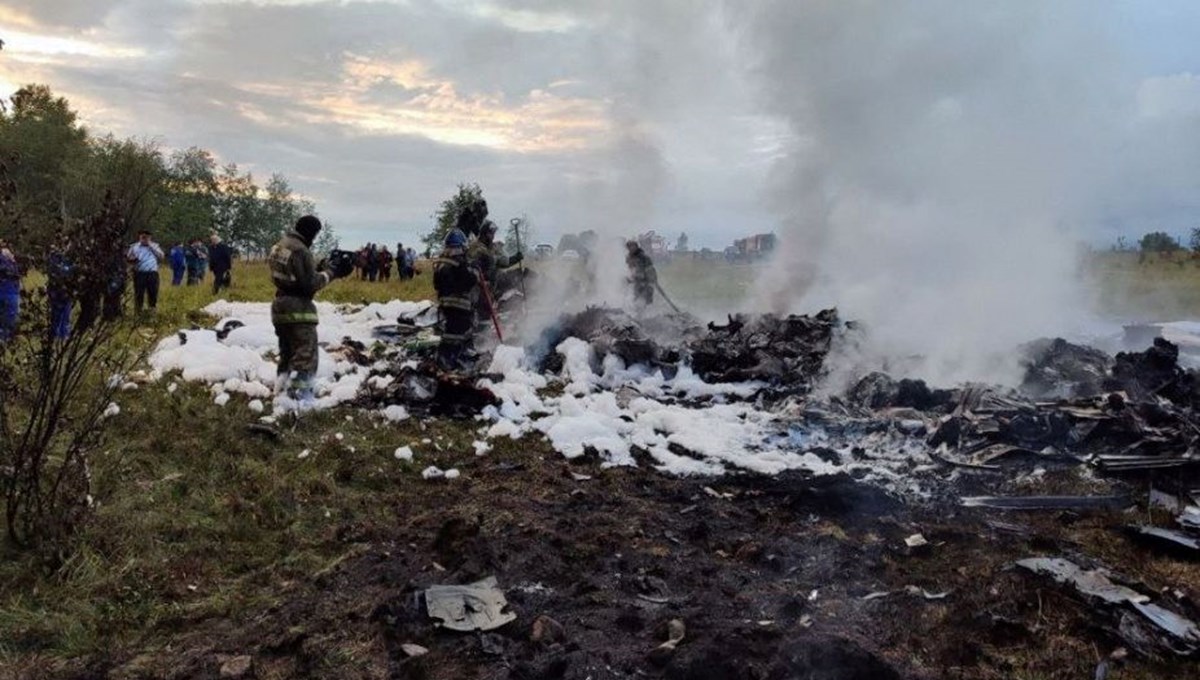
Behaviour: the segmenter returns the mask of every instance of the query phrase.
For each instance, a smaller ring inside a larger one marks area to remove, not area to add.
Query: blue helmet
[[[467,243],[467,238],[461,229],[451,229],[445,237],[444,244],[446,248],[459,248],[466,247]]]

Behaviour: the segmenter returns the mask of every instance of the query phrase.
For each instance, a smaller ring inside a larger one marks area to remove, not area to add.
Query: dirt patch
[[[220,659],[250,654],[257,678],[328,677],[563,679],[656,677],[683,680],[816,678],[825,679],[1085,677],[1121,642],[1093,623],[1089,608],[1066,593],[1009,570],[1013,559],[1078,547],[1121,517],[1046,513],[1010,518],[995,529],[996,514],[952,507],[916,508],[845,476],[735,476],[717,479],[677,479],[650,472],[544,459],[534,450],[492,456],[456,481],[420,483],[395,508],[394,521],[366,527],[350,515],[332,535],[345,542],[346,557],[301,584],[269,585],[277,605],[249,609],[234,619],[196,621],[142,655],[94,659],[56,674],[60,677],[219,677]],[[494,574],[518,620],[490,633],[441,632],[426,615],[421,593],[430,585],[469,583]],[[1140,568],[1137,550],[1109,551],[1103,556],[1125,562],[1111,565],[1159,587],[1175,587],[1163,575],[1200,580],[1195,566]],[[1195,669],[1181,661],[1135,659],[1122,677],[1184,677]],[[673,652],[658,651],[672,619],[684,622],[687,634]],[[555,635],[534,640],[532,625],[542,615],[558,624]],[[903,540],[921,532],[930,545],[914,551]],[[405,645],[420,645],[429,653],[412,657]]]

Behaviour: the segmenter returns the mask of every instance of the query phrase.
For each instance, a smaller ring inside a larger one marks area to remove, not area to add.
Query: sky
[[[1186,238],[1200,220],[1200,3],[1188,0],[259,0],[0,0],[0,90],[38,81],[67,96],[96,131],[157,139],[168,149],[199,146],[260,176],[281,171],[338,231],[344,244],[409,242],[428,229],[437,206],[463,182],[479,182],[499,224],[527,215],[536,241],[554,243],[559,234],[593,228],[605,237],[603,277],[619,286],[625,275],[618,237],[653,229],[672,240],[685,231],[693,247],[723,247],[739,236],[775,231],[781,248],[754,285],[742,308],[801,313],[833,305],[871,331],[851,363],[894,368],[917,356],[916,374],[944,381],[1011,378],[1018,367],[1012,348],[1025,341],[1087,325],[1093,298],[1078,268],[1080,244],[1102,246],[1158,229]]]
[[[539,241],[588,227],[620,235],[655,229],[672,239],[685,230],[694,246],[722,247],[738,236],[767,231],[788,232],[796,201],[821,206],[800,174],[833,178],[873,190],[911,169],[921,178],[941,161],[971,162],[939,125],[972,120],[952,134],[979,134],[1004,147],[1006,132],[1034,131],[1003,162],[1015,172],[1041,173],[1058,139],[1072,138],[1054,171],[1102,177],[1065,188],[1072,205],[1054,218],[1075,237],[1099,244],[1151,224],[1181,234],[1190,229],[1200,197],[1200,132],[1200,6],[1186,0],[1082,2],[950,2],[626,0],[0,0],[0,90],[40,81],[68,97],[95,131],[157,139],[168,149],[198,145],[261,176],[281,171],[348,242],[410,240],[427,229],[438,204],[461,182],[479,182],[498,221],[526,214]],[[996,122],[1034,92],[1054,114]],[[814,138],[822,154],[848,154],[829,163],[804,160]],[[882,120],[928,115],[921,127]],[[928,181],[891,186],[920,195]],[[888,70],[896,62],[914,70]]]
[[[662,12],[687,18],[684,26],[656,25],[655,11],[639,2],[589,3],[422,1],[407,2],[146,0],[0,0],[0,88],[9,93],[26,82],[43,82],[70,99],[92,129],[160,140],[167,149],[197,145],[260,175],[280,171],[317,206],[346,241],[407,241],[429,228],[432,213],[460,182],[479,182],[499,223],[526,214],[539,240],[586,228],[618,229],[625,234],[656,228],[673,238],[686,229],[694,243],[723,247],[736,234],[771,230],[771,217],[760,208],[762,184],[785,132],[778,121],[757,111],[749,84],[727,68],[734,41],[715,14],[682,12],[678,2]],[[676,33],[664,50],[656,43],[659,30]]]

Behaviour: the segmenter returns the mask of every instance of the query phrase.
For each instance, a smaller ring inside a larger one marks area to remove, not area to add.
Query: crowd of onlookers
[[[398,279],[405,280],[413,278],[417,272],[415,266],[417,258],[416,252],[411,248],[405,248],[402,243],[398,243],[394,254],[386,245],[380,246],[373,243],[369,243],[356,252],[355,268],[360,280],[373,281],[387,281],[391,280],[393,265]]]
[[[99,286],[72,284],[76,269],[65,246],[52,247],[45,263],[46,290],[49,307],[49,333],[56,338],[65,338],[70,335],[73,309],[78,306],[74,321],[75,328],[87,328],[98,319],[112,320],[122,316],[127,284],[132,274],[134,310],[140,315],[146,309],[152,313],[156,310],[159,296],[161,263],[168,261],[172,271],[172,285],[183,285],[185,274],[187,285],[197,285],[203,282],[207,270],[213,273],[213,294],[230,285],[233,252],[217,235],[211,235],[209,246],[204,246],[198,237],[187,244],[177,243],[167,255],[148,231],[140,231],[137,240],[122,252],[114,253],[109,264],[102,264],[104,273]],[[25,273],[21,263],[9,244],[0,239],[0,341],[7,340],[14,333],[20,318],[21,302],[21,281]]]
[[[157,309],[160,285],[160,265],[165,262],[171,268],[171,286],[201,285],[211,271],[213,295],[231,286],[233,250],[216,235],[211,235],[207,246],[198,238],[174,244],[166,253],[153,239],[150,232],[142,231],[124,253],[114,253],[111,264],[103,266],[112,273],[98,290],[71,291],[78,287],[69,284],[74,269],[64,249],[53,248],[46,264],[46,287],[49,300],[51,333],[57,338],[66,338],[70,333],[73,308],[78,307],[75,322],[76,327],[87,327],[97,319],[111,320],[122,316],[127,283],[132,277],[134,310],[140,315],[147,309],[152,313]],[[419,273],[416,268],[417,252],[398,243],[394,253],[386,246],[369,243],[358,251],[355,266],[361,281],[390,281],[393,271],[400,280],[409,280]],[[21,305],[20,292],[24,271],[18,258],[8,243],[0,239],[0,342],[8,339],[18,326]]]
[[[204,281],[207,271],[211,270],[213,277],[213,295],[217,294],[222,288],[228,288],[232,282],[232,250],[214,233],[210,238],[210,244],[206,247],[198,237],[188,242],[179,242],[171,248],[168,259],[172,272],[172,286],[184,285],[186,276],[186,285],[198,285]]]

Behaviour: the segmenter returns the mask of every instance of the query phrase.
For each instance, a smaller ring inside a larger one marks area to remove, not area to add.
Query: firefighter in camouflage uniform
[[[494,238],[498,227],[490,220],[485,220],[479,228],[479,235],[469,246],[467,252],[468,261],[481,273],[489,288],[492,300],[498,302],[504,291],[501,288],[501,270],[517,265],[523,258],[522,253],[518,252],[510,256],[496,246]],[[481,322],[486,322],[490,317],[491,312],[481,294],[476,302],[476,317]]]
[[[475,318],[473,302],[479,277],[478,269],[469,261],[467,254],[467,238],[462,230],[455,228],[448,233],[444,242],[444,251],[434,263],[433,284],[438,297],[438,305],[441,327],[440,341],[438,351],[438,363],[445,371],[463,368],[464,353],[472,346]]]
[[[331,281],[346,273],[330,271],[325,260],[316,265],[310,248],[322,225],[318,218],[308,215],[298,219],[294,229],[286,234],[270,251],[268,262],[276,292],[271,308],[273,325],[279,341],[279,351],[276,393],[287,390],[288,395],[305,403],[314,399],[313,384],[318,365],[317,309],[313,300],[314,295]]]

